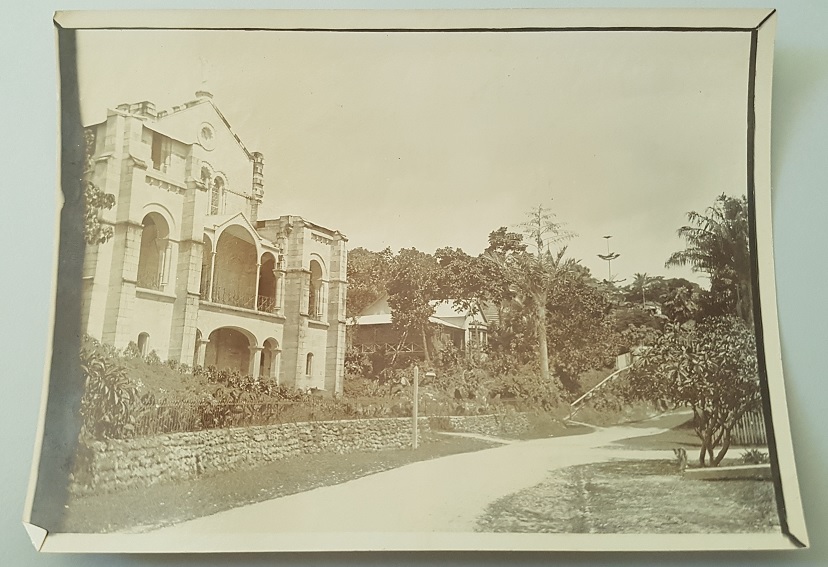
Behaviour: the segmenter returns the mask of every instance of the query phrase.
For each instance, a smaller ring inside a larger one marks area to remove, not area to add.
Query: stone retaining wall
[[[529,414],[523,413],[512,413],[508,414],[500,414],[473,416],[450,416],[446,418],[449,425],[449,430],[493,436],[518,436],[531,428]]]
[[[158,483],[192,479],[205,474],[252,468],[281,459],[315,453],[346,453],[356,451],[376,451],[406,447],[411,444],[411,418],[381,418],[375,419],[296,423],[175,433],[135,439],[96,441],[80,449],[71,490],[77,494],[143,487]],[[420,434],[430,432],[432,428],[495,435],[513,435],[530,428],[526,414],[510,414],[506,416],[454,416],[447,418],[419,418]]]

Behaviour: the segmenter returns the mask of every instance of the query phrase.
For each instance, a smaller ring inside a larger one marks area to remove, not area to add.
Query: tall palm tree
[[[633,281],[631,285],[632,290],[637,292],[640,291],[642,303],[643,307],[646,303],[645,296],[645,292],[648,285],[651,279],[647,273],[635,273]]]
[[[686,240],[686,250],[674,252],[665,263],[666,267],[689,265],[694,271],[708,274],[711,281],[711,292],[732,303],[738,316],[751,325],[753,321],[750,254],[749,245],[748,203],[746,196],[732,197],[722,194],[703,214],[693,211],[688,213],[689,224],[680,228],[677,234]]]

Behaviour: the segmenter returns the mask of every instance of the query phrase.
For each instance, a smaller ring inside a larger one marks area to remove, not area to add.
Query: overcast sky
[[[748,34],[683,32],[425,33],[374,33],[179,31],[129,31],[80,31],[78,37],[82,113],[85,124],[103,120],[106,109],[124,102],[152,100],[160,110],[192,99],[205,80],[201,59],[209,61],[206,88],[248,148],[265,155],[265,202],[260,217],[294,214],[347,234],[352,248],[416,247],[429,253],[442,246],[460,247],[473,255],[481,252],[492,229],[520,224],[526,210],[544,203],[576,234],[568,249],[599,277],[607,277],[606,264],[596,256],[606,250],[605,234],[620,257],[613,265],[613,273],[629,282],[634,272],[689,277],[689,270],[663,268],[666,258],[684,245],[675,233],[690,210],[704,210],[718,194],[742,195],[746,186],[746,119]]]

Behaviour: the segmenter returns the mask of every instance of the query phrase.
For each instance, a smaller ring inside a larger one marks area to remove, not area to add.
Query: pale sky
[[[293,214],[347,234],[351,248],[415,247],[429,253],[442,246],[460,247],[475,256],[486,246],[488,233],[503,225],[516,228],[527,210],[543,202],[576,234],[568,249],[600,278],[606,278],[606,264],[596,256],[606,251],[605,234],[621,257],[613,263],[613,273],[629,282],[634,272],[689,278],[689,270],[663,268],[666,258],[684,246],[675,234],[689,210],[704,210],[718,194],[740,195],[746,192],[746,119],[748,34],[688,32],[375,33],[199,31],[79,31],[79,76],[84,124],[104,120],[106,107],[151,99],[161,109],[193,99],[195,91],[203,88],[202,58],[210,62],[206,88],[247,147],[265,155],[265,201],[259,217]]]

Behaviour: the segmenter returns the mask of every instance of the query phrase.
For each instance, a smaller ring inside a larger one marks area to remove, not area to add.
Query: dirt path
[[[488,505],[498,499],[542,482],[552,470],[576,465],[608,461],[617,458],[669,458],[671,453],[664,451],[652,452],[607,446],[617,440],[660,433],[671,425],[671,415],[647,423],[598,429],[590,434],[513,443],[491,449],[414,463],[403,467],[340,484],[246,506],[158,530],[153,534],[167,536],[213,533],[363,532],[471,532]]]

